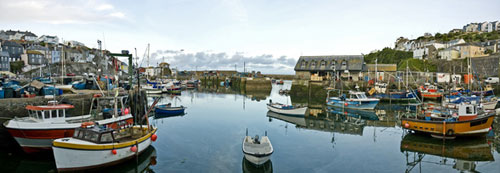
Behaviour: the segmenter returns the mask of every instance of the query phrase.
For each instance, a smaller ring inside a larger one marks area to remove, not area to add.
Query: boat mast
[[[64,46],[64,41],[63,39],[62,50],[61,55],[62,53],[61,60],[61,75],[62,79],[61,81],[62,83],[60,84],[64,85],[64,75],[65,77],[64,71],[65,67],[64,69],[64,64],[65,54],[64,50],[65,44]]]
[[[406,66],[406,88],[408,91],[408,78],[409,72],[408,61],[407,59]]]
[[[375,66],[376,64],[375,69],[375,83],[376,85],[378,78],[377,80],[378,76],[378,72],[377,69],[378,71],[377,66],[378,57],[375,61]]]

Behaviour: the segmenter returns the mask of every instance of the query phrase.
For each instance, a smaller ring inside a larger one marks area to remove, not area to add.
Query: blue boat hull
[[[167,115],[177,115],[184,114],[185,108],[183,107],[162,107],[160,106],[155,108],[155,112],[156,114]]]
[[[379,102],[378,100],[368,101],[349,101],[337,99],[329,99],[327,103],[328,106],[339,107],[353,109],[374,109]]]
[[[415,101],[416,103],[416,97],[414,93],[408,92],[399,92],[397,93],[393,93],[389,94],[379,93],[374,94],[373,97],[377,98],[383,101]]]
[[[379,120],[378,116],[376,115],[375,111],[371,110],[366,110],[348,109],[344,109],[336,107],[328,107],[328,109],[331,113],[335,114],[346,115],[352,117],[364,119],[369,120]]]

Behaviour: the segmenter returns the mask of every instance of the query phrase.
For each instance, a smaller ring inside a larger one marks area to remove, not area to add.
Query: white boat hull
[[[156,90],[146,90],[146,93],[149,94],[161,94],[162,92],[162,90],[157,89],[159,90],[154,89]]]
[[[58,171],[73,171],[98,168],[106,166],[110,166],[133,158],[140,153],[146,149],[150,146],[152,142],[150,136],[149,138],[138,144],[138,153],[131,151],[130,146],[122,148],[115,148],[118,154],[114,155],[112,152],[112,149],[96,150],[92,150],[74,149],[59,147],[52,147],[56,164]]]
[[[497,102],[498,101],[490,101],[492,102],[487,102],[481,103],[481,104],[483,108],[483,109],[490,110],[494,110],[496,106]]]
[[[257,157],[252,155],[246,154],[244,154],[245,159],[256,165],[261,165],[265,163],[270,160],[270,155],[261,157]]]
[[[278,113],[283,114],[291,115],[304,116],[306,111],[307,111],[307,107],[298,108],[292,109],[280,109],[267,105],[267,107],[270,111]]]

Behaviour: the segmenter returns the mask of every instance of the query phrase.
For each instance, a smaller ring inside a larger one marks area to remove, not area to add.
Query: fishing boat
[[[121,128],[108,128],[99,124],[94,124],[84,125],[83,123],[81,127],[76,129],[73,136],[54,140],[52,147],[56,165],[58,171],[77,171],[104,167],[120,163],[136,157],[151,145],[151,143],[157,139],[156,133],[157,128],[146,125],[132,125]]]
[[[141,87],[145,90],[146,90],[146,94],[161,94],[162,92],[162,90],[158,88],[156,88],[151,85],[149,85]]]
[[[497,96],[496,98],[493,94],[492,96],[488,96],[484,97],[481,99],[481,103],[480,103],[483,108],[484,109],[489,110],[493,110],[495,109],[498,102]]]
[[[364,92],[354,91],[349,91],[349,98],[347,98],[344,94],[339,97],[329,97],[329,92],[332,90],[328,91],[327,96],[326,104],[329,106],[339,107],[353,109],[374,109],[378,103],[379,103],[380,99],[374,98],[368,98]]]
[[[182,105],[178,107],[172,107],[170,103],[169,104],[165,104],[156,106],[155,108],[155,112],[156,114],[165,115],[181,115],[185,113],[185,109],[188,108],[183,106]]]
[[[266,132],[265,136],[261,136],[261,140],[257,134],[255,137],[248,136],[248,131],[247,129],[245,138],[243,140],[242,148],[244,155],[245,159],[256,165],[261,165],[269,161],[271,155],[274,151],[271,143],[268,137]]]
[[[458,136],[478,136],[486,134],[490,129],[495,115],[495,111],[486,111],[479,109],[477,105],[469,104],[460,104],[456,110],[450,109],[446,109],[439,111],[434,110],[431,112],[427,111],[423,116],[416,115],[413,117],[406,116],[402,118],[401,123],[403,128],[418,132],[427,133],[434,137],[441,138],[452,139]]]
[[[284,84],[284,81],[282,80],[280,80],[275,82],[277,83],[275,84],[282,85]]]
[[[133,118],[128,109],[123,106],[123,97],[118,100],[122,105],[123,113],[118,114],[118,110],[112,117],[107,118],[102,114],[96,114],[95,111],[101,108],[95,108],[99,103],[104,105],[104,103],[100,103],[103,98],[99,98],[93,97],[92,104],[96,99],[97,105],[91,104],[91,114],[78,116],[68,116],[67,109],[71,109],[75,106],[67,104],[59,104],[53,101],[46,105],[36,106],[31,105],[25,106],[29,113],[29,116],[20,118],[16,117],[13,119],[5,122],[4,126],[26,153],[31,153],[49,149],[51,149],[52,141],[58,138],[69,137],[73,135],[74,130],[80,126],[82,122],[94,120],[101,125],[111,127],[118,127],[133,123]]]
[[[431,85],[427,83],[426,84],[425,86],[421,86],[419,90],[420,94],[422,98],[427,99],[436,100],[441,99],[442,95],[443,95],[441,91],[439,91],[438,87],[434,85]]]
[[[478,95],[487,96],[494,95],[494,90],[491,85],[485,85],[487,86],[483,89],[485,90],[479,91],[472,91],[473,96],[474,95]]]
[[[153,103],[146,113],[143,118],[147,120],[145,125],[139,125],[127,124],[117,127],[107,126],[92,122],[88,122],[82,123],[80,127],[76,129],[71,137],[57,139],[53,141],[52,146],[54,156],[56,165],[58,171],[77,171],[97,169],[117,164],[139,156],[139,154],[146,150],[157,138],[157,128],[150,125],[147,117],[151,110],[159,102],[159,97]],[[118,103],[114,102],[116,108]]]
[[[282,114],[290,115],[303,116],[304,116],[306,111],[307,111],[307,107],[296,107],[292,105],[287,105],[279,103],[272,103],[272,100],[269,101],[271,102],[267,104],[267,107],[270,111]]]

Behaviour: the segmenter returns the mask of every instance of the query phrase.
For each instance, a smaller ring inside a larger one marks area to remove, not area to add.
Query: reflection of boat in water
[[[52,153],[33,155],[26,155],[23,153],[15,153],[14,155],[4,156],[0,154],[0,159],[4,165],[10,165],[7,167],[1,168],[2,172],[57,172],[55,163],[52,155],[49,155]],[[101,172],[143,172],[149,169],[149,165],[156,165],[156,151],[154,147],[150,145],[144,152],[140,154],[138,158],[138,162],[134,159],[108,168],[104,168]]]
[[[246,157],[243,157],[242,165],[243,173],[254,173],[258,172],[265,173],[271,173],[273,172],[272,161],[270,160],[263,164],[258,166],[255,165],[249,161],[244,158]]]
[[[303,117],[296,116],[292,116],[281,114],[276,113],[271,111],[268,111],[266,116],[277,119],[290,123],[295,124],[299,126],[306,126],[305,118]]]
[[[337,107],[328,107],[328,109],[331,113],[336,114],[341,114],[346,115],[352,117],[364,119],[369,120],[379,120],[379,119],[375,111],[371,110],[350,109],[345,109]]]
[[[431,138],[425,135],[413,134],[407,134],[401,142],[400,149],[407,157],[407,172],[411,171],[418,163],[434,163],[431,161],[424,160],[424,156],[427,155],[442,157],[443,160],[438,163],[446,165],[447,158],[454,159],[455,161],[453,167],[454,168],[460,171],[468,171],[475,172],[476,162],[494,161],[494,158],[491,152],[490,146],[487,142],[485,138],[459,139],[451,141],[447,140],[445,142],[440,139]],[[409,155],[413,152],[414,156]],[[410,161],[412,157],[414,161]]]
[[[145,151],[138,156],[137,163],[135,159],[130,160],[122,164],[116,165],[102,170],[102,172],[118,172],[123,173],[128,172],[132,173],[133,172],[149,172],[150,168],[149,167],[153,165],[156,165],[156,159],[157,155],[156,150],[153,146],[149,146]]]

